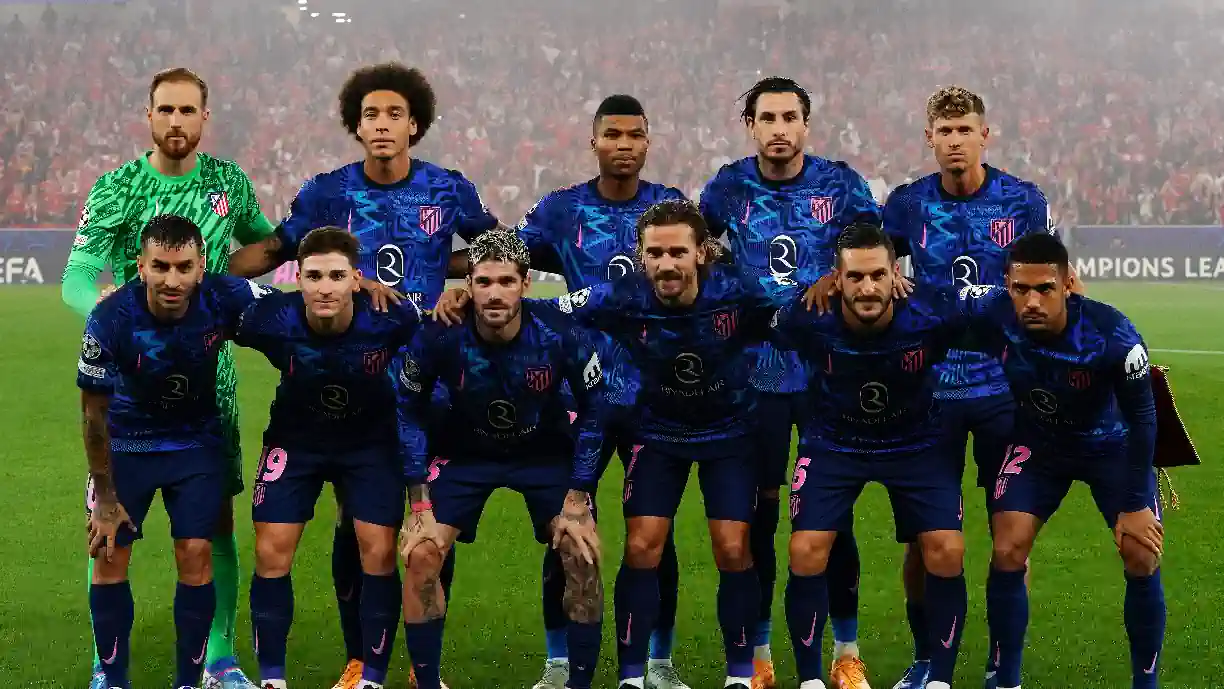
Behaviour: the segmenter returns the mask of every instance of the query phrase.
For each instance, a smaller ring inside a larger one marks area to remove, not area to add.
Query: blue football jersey
[[[414,158],[407,178],[393,185],[376,184],[365,175],[361,161],[313,177],[300,188],[286,217],[277,228],[284,260],[292,260],[303,237],[311,230],[327,225],[345,228],[360,239],[358,267],[364,275],[407,294],[416,304],[432,307],[444,288],[454,234],[468,241],[499,224],[496,218],[485,208],[474,185],[457,171],[445,169]]]
[[[854,332],[844,322],[840,299],[823,316],[808,310],[799,298],[780,310],[774,326],[778,343],[792,348],[803,357],[819,390],[811,396],[815,409],[814,423],[804,428],[806,442],[818,449],[881,456],[896,452],[909,453],[936,447],[942,440],[938,407],[934,402],[935,378],[931,369],[946,358],[949,348],[963,339],[968,325],[955,294],[951,289],[936,290],[920,287],[907,298],[894,300],[894,320],[881,332],[868,335]]]
[[[342,334],[320,335],[310,328],[301,292],[277,293],[252,305],[243,316],[234,343],[260,351],[281,374],[265,435],[265,445],[322,452],[358,449],[396,443],[394,375],[388,375],[388,365],[399,350],[408,344],[421,325],[420,311],[407,299],[383,314],[374,309],[366,292],[356,294],[352,325]]]
[[[490,343],[479,337],[470,306],[462,325],[449,328],[430,321],[413,340],[399,373],[399,429],[405,455],[405,475],[411,484],[424,481],[427,462],[427,409],[435,386],[445,387],[451,404],[444,421],[437,428],[441,436],[429,440],[450,461],[537,458],[544,461],[573,457],[572,488],[588,491],[594,490],[608,408],[603,365],[591,334],[553,309],[524,300],[521,331],[507,343]],[[567,396],[562,396],[562,382],[568,383],[577,410],[569,409]],[[571,429],[570,411],[574,411],[576,431]]]
[[[834,266],[836,237],[847,226],[857,221],[880,222],[880,210],[865,180],[846,164],[805,154],[803,171],[793,180],[771,181],[761,176],[756,157],[748,157],[722,167],[701,193],[700,206],[715,236],[726,235],[734,260],[748,279],[785,300],[801,285],[811,285]],[[752,382],[761,391],[784,393],[801,391],[806,387],[806,375],[794,353],[781,353],[767,345],[759,349],[760,360]]]
[[[596,178],[586,182],[555,191],[545,196],[530,209],[518,225],[519,235],[533,252],[549,252],[561,269],[570,291],[606,282],[634,271],[637,263],[637,223],[640,216],[653,205],[661,201],[685,198],[677,188],[641,181],[636,196],[626,201],[607,200],[599,193]]]
[[[104,393],[110,396],[108,424],[113,452],[161,452],[221,445],[222,429],[216,394],[218,355],[225,342],[233,338],[243,311],[257,299],[277,291],[244,279],[207,273],[190,298],[190,305],[182,318],[168,322],[156,319],[149,309],[145,284],[138,279],[127,283],[97,305],[87,319],[78,369],[77,386],[84,390]]]
[[[755,396],[750,384],[750,374],[757,357],[746,349],[769,336],[769,324],[777,304],[731,267],[713,265],[701,279],[699,295],[692,307],[674,308],[661,304],[644,273],[636,272],[609,282],[564,295],[553,302],[563,313],[571,313],[583,323],[613,336],[628,352],[641,377],[639,430],[643,439],[671,443],[702,443],[745,437],[754,427]]]
[[[940,175],[935,173],[894,189],[884,207],[883,223],[887,233],[908,243],[915,278],[920,283],[961,288],[972,285],[1005,285],[1007,247],[1016,239],[1031,232],[1053,232],[1046,198],[1037,186],[987,165],[985,184],[971,197],[960,198],[951,195],[942,187]],[[947,399],[975,398],[1007,393],[1007,383],[997,361],[978,352],[954,351],[938,370],[940,381],[937,397]]]

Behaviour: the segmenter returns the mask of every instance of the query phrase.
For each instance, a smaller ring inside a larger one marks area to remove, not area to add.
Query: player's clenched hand
[[[107,285],[101,290],[97,299],[96,303],[99,303],[115,292],[118,288],[114,285]]]
[[[400,556],[406,561],[416,547],[427,542],[432,542],[440,552],[446,548],[446,541],[431,509],[411,512],[400,532],[401,543]]]
[[[470,299],[470,295],[466,289],[460,287],[447,290],[441,294],[433,311],[433,319],[448,326],[452,326],[462,322],[462,311]]]
[[[1114,529],[1116,545],[1120,550],[1124,536],[1130,536],[1159,558],[1163,553],[1163,526],[1156,517],[1152,509],[1147,508],[1134,512],[1124,512],[1119,515]]]
[[[590,509],[588,496],[584,491],[570,490],[567,495],[560,515],[553,520],[553,530],[552,547],[557,550],[565,537],[569,537],[575,544],[584,560],[589,564],[597,564],[600,558],[600,541],[595,526],[595,521]]]
[[[123,506],[116,501],[99,501],[90,516],[88,530],[89,555],[96,558],[103,553],[107,562],[112,558],[116,543],[118,529],[125,524],[135,531],[135,526]]]
[[[406,297],[392,288],[379,282],[368,279],[361,279],[360,284],[361,288],[368,293],[371,297],[373,307],[377,311],[383,312],[387,311],[390,305],[397,305]]]
[[[830,273],[821,277],[804,292],[803,300],[808,311],[815,307],[818,314],[822,315],[829,311],[830,297],[838,292],[834,273]]]

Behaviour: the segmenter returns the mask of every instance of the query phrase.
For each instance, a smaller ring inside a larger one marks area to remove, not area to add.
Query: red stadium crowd
[[[784,74],[804,84],[814,96],[808,149],[826,157],[847,160],[880,192],[934,169],[923,135],[925,99],[937,86],[958,83],[984,95],[994,139],[988,162],[1042,185],[1059,224],[1219,224],[1224,195],[1224,82],[1211,74],[1224,52],[1224,22],[1163,3],[1039,0],[1013,4],[908,0],[888,4],[824,2],[809,10],[737,9],[697,0],[635,0],[619,3],[574,3],[567,0],[352,2],[353,23],[314,19],[287,3],[214,2],[0,24],[0,226],[73,226],[92,181],[149,146],[144,110],[149,76],[165,66],[187,65],[209,80],[211,116],[202,149],[238,160],[255,182],[267,216],[276,222],[305,178],[360,157],[360,150],[339,125],[336,95],[348,72],[364,63],[396,59],[425,70],[437,90],[441,117],[415,154],[462,171],[480,187],[486,202],[503,221],[512,224],[545,192],[596,173],[587,144],[591,115],[602,96],[623,91],[638,96],[651,115],[652,149],[645,176],[695,194],[721,164],[753,151],[739,123],[737,97],[761,75]]]

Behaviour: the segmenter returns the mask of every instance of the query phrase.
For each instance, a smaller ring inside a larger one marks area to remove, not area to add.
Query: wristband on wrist
[[[423,511],[432,510],[432,502],[428,500],[424,500],[412,503],[411,508],[414,513]]]

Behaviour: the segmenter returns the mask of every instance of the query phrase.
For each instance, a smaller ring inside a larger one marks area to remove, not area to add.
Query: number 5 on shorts
[[[811,462],[811,458],[802,457],[797,459],[794,471],[793,480],[791,487],[791,491],[799,491],[802,487],[806,479],[806,469]]]

